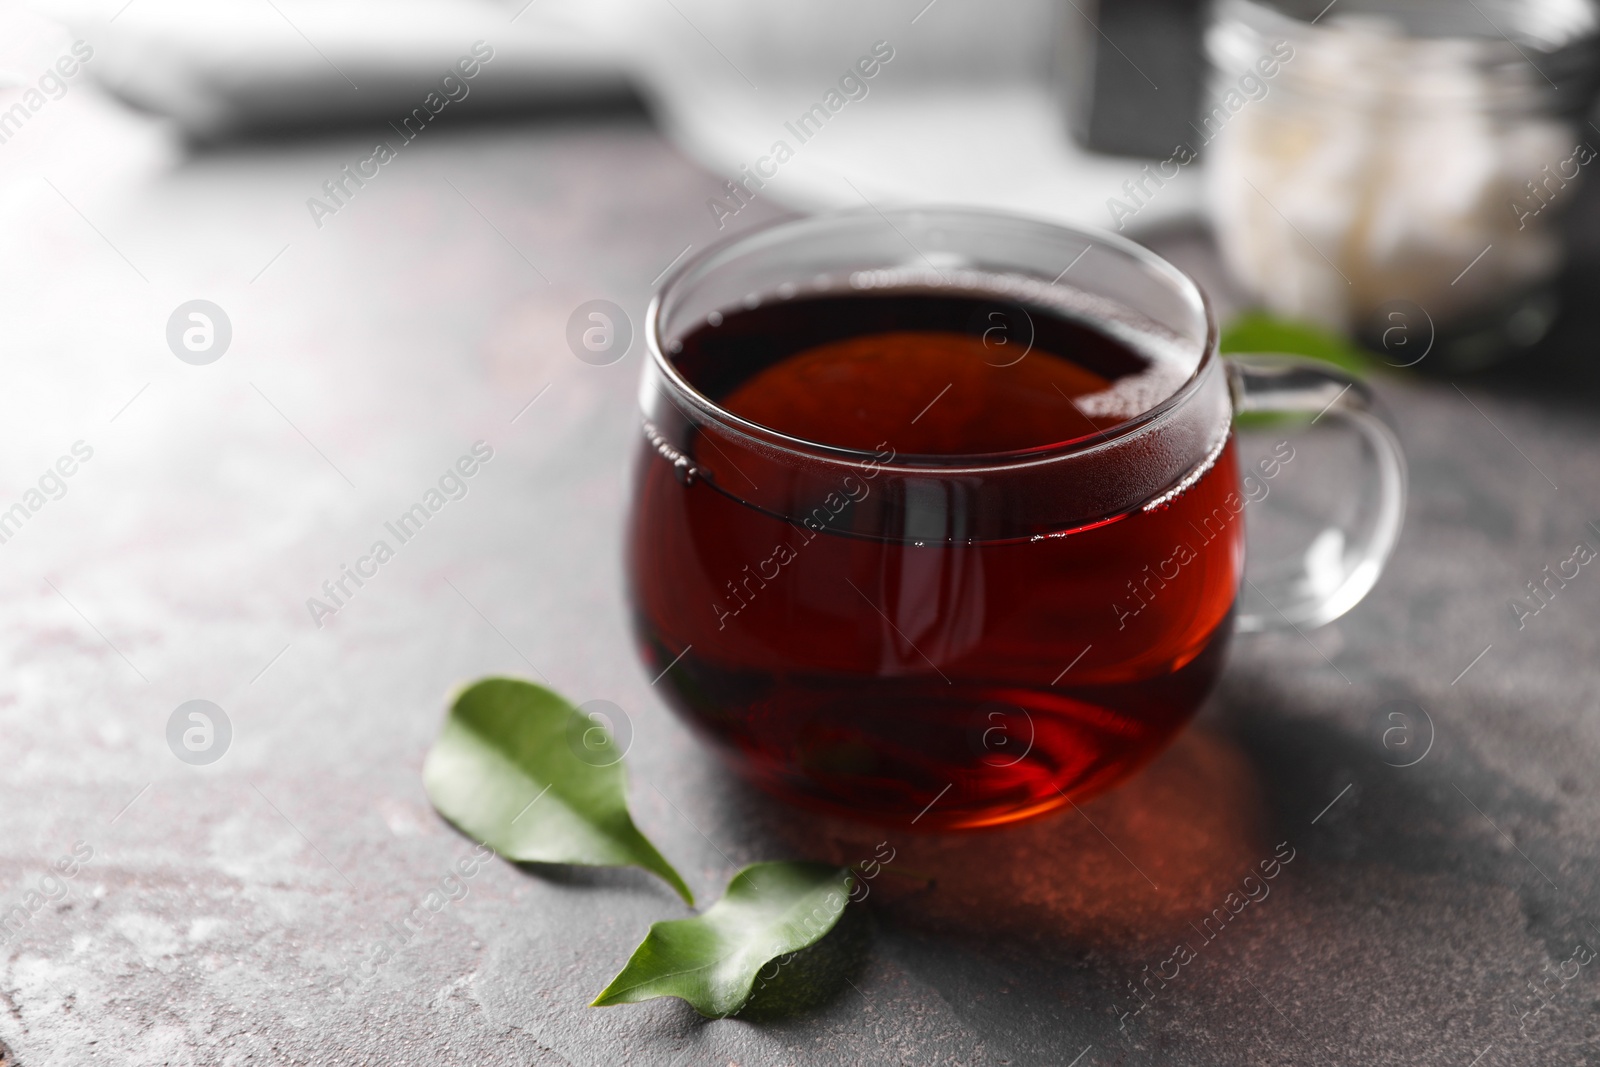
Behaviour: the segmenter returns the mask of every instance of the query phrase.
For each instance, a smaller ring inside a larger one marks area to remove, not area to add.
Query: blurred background
[[[1600,239],[1597,12],[1591,0],[893,0],[391,0],[73,0],[0,6],[0,707],[10,798],[0,809],[0,913],[80,840],[95,851],[85,873],[0,950],[0,1037],[23,1063],[484,1062],[876,1062],[889,1047],[921,1062],[1200,1064],[1322,1059],[1481,1065],[1597,1055],[1583,1012],[1518,1028],[1524,979],[1568,955],[1600,876],[1593,664],[1600,614],[1581,579],[1526,620],[1510,607],[1596,528]],[[1202,723],[1138,780],[1064,818],[926,850],[946,888],[884,912],[873,964],[825,1015],[781,1028],[699,1024],[674,1003],[598,1013],[584,1007],[651,921],[677,905],[624,878],[535,876],[498,864],[353,1002],[327,994],[469,845],[430,810],[417,773],[452,685],[491,672],[539,677],[574,700],[611,699],[634,719],[632,810],[706,900],[735,865],[781,854],[871,855],[865,830],[821,848],[791,816],[732,784],[656,697],[632,650],[619,571],[646,302],[673,266],[731,234],[792,212],[922,203],[980,205],[1124,233],[1191,271],[1214,300],[1229,349],[1305,352],[1371,376],[1396,417],[1414,476],[1405,536],[1381,585],[1348,619],[1312,634],[1265,635],[1242,645]],[[1284,837],[1307,856],[1214,966],[1125,1035],[1104,1005]],[[495,453],[463,496],[327,619],[306,605],[477,441]],[[172,715],[202,698],[230,721],[213,761],[196,766],[170,739]],[[575,314],[597,300],[620,308],[631,337],[601,359],[568,342]],[[1412,771],[1386,759],[1393,701],[1430,709],[1428,758]]]
[[[123,145],[100,174],[169,166],[268,139],[289,151],[336,128],[401,150],[435,114],[441,126],[643,114],[693,161],[732,186],[699,206],[719,234],[749,219],[744,203],[807,211],[872,202],[981,204],[1144,236],[1183,225],[1208,227],[1227,269],[1228,300],[1327,328],[1407,363],[1428,347],[1432,366],[1474,371],[1547,338],[1564,307],[1559,280],[1565,268],[1588,261],[1595,228],[1581,191],[1599,132],[1591,120],[1600,67],[1595,6],[1587,0],[1283,0],[1275,5],[1248,0],[1014,0],[986,5],[817,2],[805,6],[689,0],[353,3],[59,2],[14,9],[5,49],[7,180],[13,200],[28,175],[71,162],[76,127]],[[345,178],[314,220],[318,228],[359,185]]]

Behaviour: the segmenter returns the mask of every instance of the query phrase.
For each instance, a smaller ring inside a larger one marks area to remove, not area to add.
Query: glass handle
[[[1293,423],[1354,436],[1361,454],[1354,484],[1336,500],[1336,518],[1317,520],[1320,527],[1307,546],[1267,569],[1248,566],[1235,627],[1240,632],[1314,628],[1335,620],[1355,606],[1373,588],[1400,534],[1406,496],[1406,463],[1396,435],[1379,410],[1371,390],[1360,381],[1322,362],[1293,356],[1253,354],[1227,357],[1237,426],[1259,421]]]

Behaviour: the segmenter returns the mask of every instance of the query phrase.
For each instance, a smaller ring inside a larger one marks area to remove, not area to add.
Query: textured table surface
[[[638,321],[654,279],[683,251],[717,236],[703,201],[719,186],[635,119],[440,130],[407,149],[319,229],[304,205],[326,179],[370,152],[360,132],[182,156],[144,126],[72,97],[6,159],[0,280],[0,507],[10,507],[80,440],[93,454],[0,548],[0,734],[5,740],[7,802],[0,806],[0,909],[26,917],[0,949],[0,1036],[18,1063],[931,1064],[1579,1064],[1600,1060],[1600,967],[1573,962],[1598,945],[1600,576],[1587,567],[1519,631],[1510,602],[1581,540],[1600,547],[1600,426],[1580,323],[1566,348],[1490,380],[1382,380],[1411,458],[1412,496],[1393,568],[1366,603],[1324,631],[1239,640],[1223,683],[1197,724],[1152,768],[1111,795],[1018,828],[944,840],[800,818],[731,782],[658,700],[628,641],[620,582],[620,542],[641,346],[610,367],[580,363],[563,340],[569,313],[585,300],[613,299]],[[797,855],[864,860],[886,839],[896,856],[862,909],[866,949],[846,988],[807,1015],[764,1022],[702,1020],[678,1000],[600,1010],[586,1008],[653,920],[685,914],[668,889],[642,872],[528,872],[497,861],[350,995],[334,991],[472,846],[431,812],[418,772],[453,685],[495,671],[542,677],[575,700],[614,700],[633,720],[630,799],[638,819],[706,901],[719,896],[735,864]],[[304,606],[478,440],[494,459],[320,629]],[[224,308],[234,335],[221,360],[192,367],[167,348],[167,317],[193,297]],[[233,734],[220,761],[191,767],[168,748],[168,717],[192,698],[223,707]],[[1196,929],[1263,859],[1293,852],[1269,892],[1208,939]],[[1401,699],[1427,711],[1433,744],[1418,764],[1398,768],[1382,709]],[[1131,989],[1186,941],[1195,957],[1137,1013]],[[1203,267],[1204,247],[1179,238],[1172,254]]]

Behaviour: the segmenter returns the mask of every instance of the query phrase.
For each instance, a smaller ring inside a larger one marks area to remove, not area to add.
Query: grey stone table
[[[1412,459],[1412,499],[1393,568],[1368,602],[1325,631],[1241,640],[1220,688],[1195,727],[1149,770],[1114,793],[1027,826],[949,839],[825,822],[784,809],[731,782],[657,698],[629,643],[620,582],[620,527],[634,446],[640,346],[610,367],[580,363],[564,342],[568,314],[585,300],[613,299],[638,320],[654,280],[683,250],[718,236],[703,203],[720,182],[681,159],[637,117],[431,131],[317,226],[304,201],[370,149],[361,132],[183,155],[145,124],[71,96],[4,148],[0,281],[0,507],[25,506],[0,548],[0,735],[6,743],[0,865],[0,1038],[20,1064],[1078,1064],[1580,1064],[1600,1060],[1600,968],[1580,961],[1599,941],[1600,579],[1588,566],[1519,630],[1510,603],[1581,540],[1600,546],[1600,419],[1582,320],[1549,352],[1493,379],[1380,381]],[[786,855],[865,859],[886,839],[896,856],[859,912],[863,953],[842,992],[797,1017],[706,1022],[677,1000],[600,1010],[586,1007],[653,920],[686,913],[664,885],[638,872],[527,871],[494,860],[405,944],[393,932],[473,846],[431,812],[418,772],[453,685],[495,671],[542,678],[576,700],[614,700],[632,719],[630,799],[638,818],[706,901],[718,897],[734,865]],[[318,625],[306,606],[480,440],[493,455],[439,513]],[[167,344],[168,317],[190,299],[212,300],[232,323],[227,351],[206,366],[181,362]],[[222,759],[191,766],[167,740],[176,708],[212,700],[232,727]],[[1199,927],[1272,856],[1293,856],[1259,898],[1222,926]],[[1429,719],[1384,745],[1389,702],[1412,701]],[[1182,941],[1194,957],[1136,1001],[1131,986],[1164,969]],[[1206,248],[1180,234],[1171,253],[1204,270]],[[393,955],[369,977],[356,969],[385,941]]]

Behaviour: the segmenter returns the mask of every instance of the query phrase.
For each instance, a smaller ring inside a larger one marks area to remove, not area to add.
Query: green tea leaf
[[[674,996],[684,999],[705,1017],[720,1018],[740,1009],[750,997],[756,977],[771,960],[814,944],[832,929],[845,910],[855,876],[847,869],[814,862],[769,862],[750,865],[735,875],[724,897],[699,917],[655,923],[626,965],[590,1006],[604,1006]]]
[[[459,828],[513,861],[603,866],[637,866],[661,876],[692,906],[692,894],[679,875],[635,826],[627,809],[622,756],[607,732],[557,694],[534,683],[508,678],[488,678],[470,685],[456,696],[441,734],[429,752],[423,768],[424,785],[435,808]]]
[[[1222,332],[1218,348],[1223,354],[1274,353],[1298,355],[1331,363],[1358,377],[1364,376],[1372,367],[1372,360],[1363,350],[1326,328],[1302,321],[1283,319],[1261,311],[1249,311],[1236,316]]]

